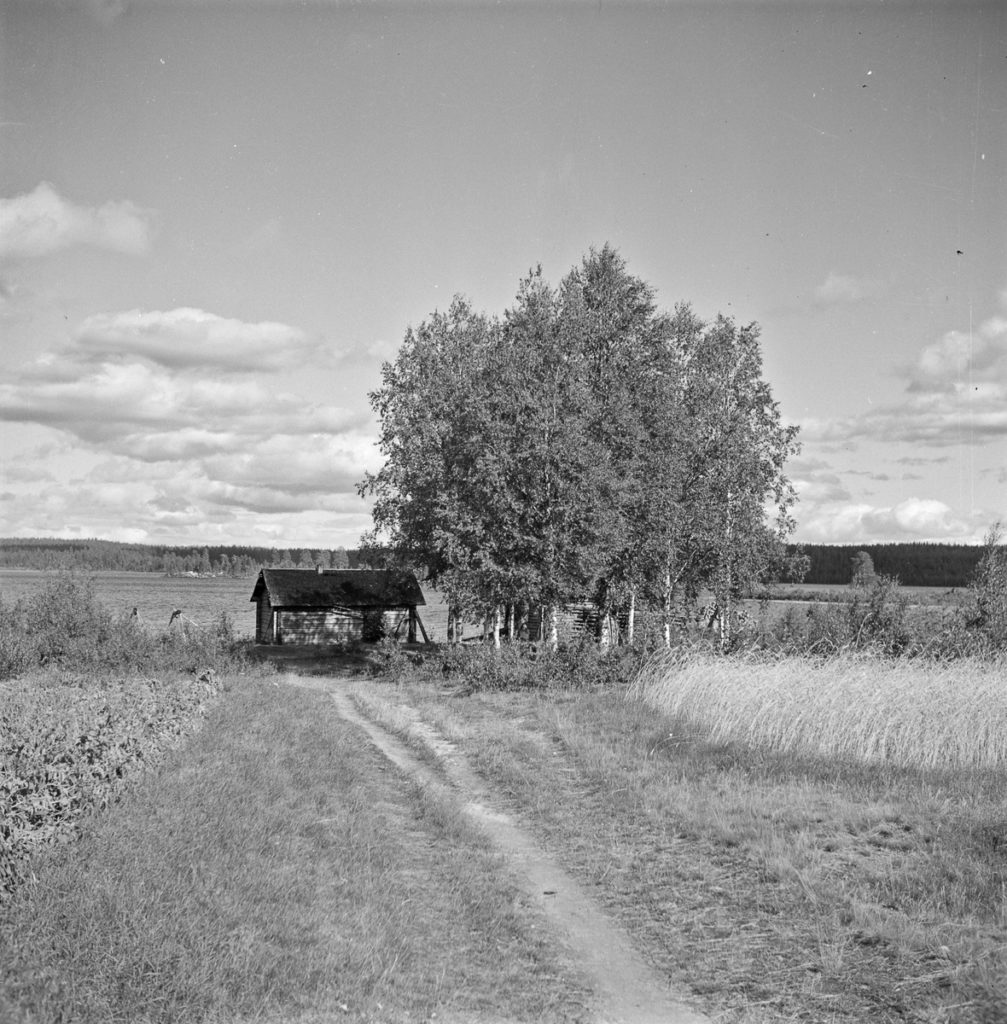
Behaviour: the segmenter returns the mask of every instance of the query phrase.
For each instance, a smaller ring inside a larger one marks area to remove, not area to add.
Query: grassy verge
[[[1007,1019],[1007,820],[1004,816],[1005,778],[999,771],[896,768],[752,749],[737,743],[712,741],[693,726],[615,693],[482,693],[450,700],[430,688],[405,687],[396,692],[465,752],[551,852],[586,881],[629,931],[643,954],[681,988],[699,994],[717,1021],[977,1021],[986,1024]]]
[[[295,1020],[401,1021],[437,1018],[567,1021],[584,1019],[583,992],[545,938],[540,922],[502,872],[499,860],[447,801],[400,780],[321,694],[255,679],[238,682],[227,700],[212,712],[202,730],[109,811],[88,821],[77,844],[47,850],[33,860],[34,881],[20,887],[0,913],[0,1020],[52,1022]]]

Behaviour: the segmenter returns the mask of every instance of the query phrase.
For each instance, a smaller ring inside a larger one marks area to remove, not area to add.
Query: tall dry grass
[[[780,752],[807,753],[865,762],[884,762],[912,768],[986,769],[1007,766],[1007,662],[966,659],[939,661],[918,659],[892,660],[866,655],[849,655],[826,659],[798,656],[775,658],[667,653],[656,654],[639,673],[626,696],[688,722],[716,741],[731,741]]]

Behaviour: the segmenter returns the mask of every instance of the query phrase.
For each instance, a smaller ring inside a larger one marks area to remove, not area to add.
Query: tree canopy
[[[383,366],[381,386],[369,396],[381,423],[380,445],[385,465],[360,483],[360,493],[374,495],[374,531],[364,544],[385,546],[397,561],[421,572],[459,607],[485,614],[510,603],[552,610],[567,602],[591,600],[605,616],[641,600],[662,608],[669,639],[678,607],[702,588],[712,589],[724,637],[729,635],[732,600],[744,587],[778,570],[793,523],[788,512],[797,498],[785,474],[786,459],[797,451],[796,428],[785,425],[763,378],[758,325],[739,326],[726,316],[704,324],[685,303],[662,312],[649,285],[628,271],[624,258],[609,245],[591,251],[553,288],[536,268],[522,280],[513,304],[498,318],[477,311],[462,297],[407,332],[397,357]]]

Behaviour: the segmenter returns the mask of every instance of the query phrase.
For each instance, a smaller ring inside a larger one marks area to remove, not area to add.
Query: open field
[[[142,623],[153,629],[166,628],[173,610],[180,609],[186,617],[204,628],[213,628],[225,611],[230,617],[238,635],[254,634],[254,606],[250,601],[255,579],[217,577],[207,578],[173,577],[152,573],[116,572],[97,572],[80,575],[93,581],[94,596],[115,616],[128,615],[135,606]],[[59,573],[32,570],[0,569],[0,597],[9,604],[35,594]]]
[[[86,576],[93,580],[95,596],[114,615],[127,615],[136,606],[141,621],[154,630],[166,626],[173,611],[180,608],[187,619],[206,629],[214,629],[224,612],[229,616],[237,636],[251,637],[254,633],[254,605],[249,602],[255,579],[170,577],[154,573],[100,572]],[[810,610],[850,597],[850,587],[844,586],[783,584],[774,587],[774,599],[764,604],[755,600],[747,600],[741,603],[753,621],[764,620],[767,627],[789,615],[799,619]],[[908,587],[900,590],[915,615],[937,616],[951,609],[964,593],[940,588]],[[34,570],[0,569],[0,598],[9,603],[36,593],[56,574]],[[430,640],[443,643],[447,637],[447,605],[442,594],[431,588],[423,587],[426,606],[418,610]],[[648,629],[647,613],[641,608],[637,626],[638,635],[644,636]],[[464,626],[466,638],[475,638],[482,632],[479,624],[469,623]],[[655,619],[650,628],[658,630]]]
[[[82,576],[93,581],[95,597],[114,615],[128,615],[135,606],[142,621],[151,629],[165,628],[173,611],[180,608],[187,618],[204,628],[213,629],[224,612],[229,616],[238,636],[253,636],[255,629],[255,606],[250,601],[255,579],[219,577],[206,578],[172,577],[154,573],[114,572],[96,572]],[[0,569],[0,598],[10,604],[38,593],[58,573],[18,569]],[[431,640],[444,641],[447,634],[447,605],[436,591],[424,587],[424,596],[429,604],[419,611]],[[470,626],[467,632],[474,634],[477,628]]]

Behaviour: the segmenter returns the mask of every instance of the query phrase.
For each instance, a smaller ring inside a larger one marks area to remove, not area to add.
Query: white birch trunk
[[[671,628],[672,606],[672,583],[670,571],[665,574],[664,586],[662,596],[662,636],[664,647],[671,648]]]
[[[635,623],[635,589],[630,591],[627,621],[626,641],[631,647],[634,643]]]

